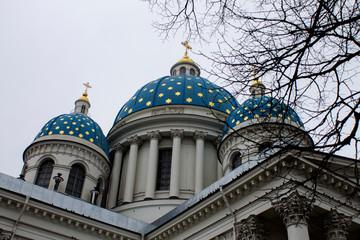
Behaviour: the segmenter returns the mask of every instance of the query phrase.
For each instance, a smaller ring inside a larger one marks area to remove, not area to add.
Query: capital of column
[[[134,136],[133,136],[129,138],[128,139],[128,143],[129,141],[131,145],[132,144],[140,145],[142,142],[141,138],[136,135]]]
[[[194,135],[194,139],[201,139],[205,140],[207,136],[207,132],[198,131],[196,130]]]
[[[113,150],[115,150],[117,152],[122,152],[124,150],[124,146],[122,144],[118,143],[115,145],[114,144]]]
[[[337,212],[336,210],[332,209],[326,216],[325,220],[324,221],[324,227],[326,231],[326,239],[329,240],[346,240],[349,232],[349,227],[351,223],[351,219],[343,214]]]
[[[220,142],[221,144],[222,138],[220,135],[216,137],[214,141],[214,144],[217,146],[219,146]]]
[[[254,215],[250,215],[247,219],[242,220],[238,225],[237,223],[236,229],[238,234],[238,238],[236,239],[247,240],[255,239],[258,240],[265,240],[268,238],[264,235],[266,234],[265,230],[264,225],[258,216]]]
[[[152,139],[160,139],[161,137],[160,133],[158,130],[156,131],[147,132],[147,133],[151,140]]]
[[[283,219],[284,223],[287,227],[291,225],[297,225],[301,223],[307,225],[307,220],[312,209],[312,205],[310,201],[304,196],[300,196],[298,192],[294,191],[287,197],[285,197],[281,199],[277,202],[273,203],[275,209],[280,215]]]
[[[171,129],[171,137],[173,138],[177,137],[182,138],[183,136],[183,134],[184,130],[182,129]]]

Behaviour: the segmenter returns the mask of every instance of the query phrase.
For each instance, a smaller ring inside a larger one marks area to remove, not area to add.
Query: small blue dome
[[[263,97],[259,97],[251,98],[247,100],[242,104],[234,111],[230,115],[227,120],[227,123],[224,128],[224,134],[226,134],[229,130],[246,121],[258,118],[273,117],[279,118],[279,119],[291,121],[295,123],[300,126],[304,126],[300,118],[294,110],[290,107],[280,101],[281,100],[265,96]]]
[[[88,141],[94,144],[99,147],[109,156],[109,150],[108,143],[99,125],[90,118],[82,114],[78,113],[72,113],[70,114],[64,114],[56,117],[52,119],[43,127],[34,140],[40,138],[44,136],[55,135],[67,135],[77,137]]]
[[[121,109],[118,114],[115,120],[114,125],[122,119],[135,112],[152,107],[168,105],[195,105],[215,109],[223,112],[229,114],[239,106],[239,104],[227,90],[212,83],[208,80],[201,77],[190,75],[186,75],[184,76],[166,76],[150,82],[137,91]]]

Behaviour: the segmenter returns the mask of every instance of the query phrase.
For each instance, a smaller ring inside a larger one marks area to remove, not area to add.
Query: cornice
[[[64,224],[72,228],[82,232],[87,232],[88,234],[92,234],[96,235],[99,239],[111,239],[118,240],[122,239],[137,240],[141,239],[141,234],[137,233],[104,223],[93,220],[91,218],[78,215],[74,213],[43,204],[35,200],[30,199],[29,203],[26,205],[25,209],[24,214],[28,214],[35,218],[41,218],[53,224]],[[16,196],[0,190],[0,208],[4,207],[13,209],[20,213],[24,205],[24,197]]]
[[[57,142],[53,141],[52,142],[39,142],[32,145],[28,148],[24,154],[24,162],[27,163],[28,159],[41,155],[48,154],[62,154],[71,156],[77,159],[80,159],[84,161],[93,165],[101,170],[106,177],[110,174],[110,165],[108,160],[101,155],[91,149],[90,149],[79,144],[72,143],[65,143],[61,141]]]

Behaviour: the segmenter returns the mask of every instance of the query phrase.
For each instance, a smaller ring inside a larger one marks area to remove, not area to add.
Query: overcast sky
[[[184,55],[184,47],[179,43],[185,39],[170,39],[164,42],[151,25],[154,18],[146,3],[138,0],[110,0],[104,1],[96,0],[0,0],[0,77],[1,85],[0,92],[1,114],[0,123],[2,136],[0,147],[0,172],[17,177],[23,165],[22,156],[24,149],[29,145],[45,123],[53,117],[72,111],[74,107],[74,101],[80,97],[84,90],[83,82],[90,82],[92,88],[88,91],[91,104],[90,115],[102,128],[105,135],[109,131],[120,108],[140,87],[148,82],[169,74],[170,67]]]
[[[91,104],[90,115],[102,128],[105,135],[108,133],[120,108],[139,88],[150,81],[169,74],[170,67],[184,55],[184,49],[180,42],[185,40],[180,36],[176,39],[170,38],[164,42],[163,40],[151,25],[156,16],[151,13],[146,2],[138,0],[21,0],[0,0],[0,79],[1,83],[0,94],[1,113],[0,124],[2,136],[0,147],[0,172],[16,177],[20,174],[23,163],[22,158],[23,152],[47,121],[58,115],[71,112],[74,108],[74,101],[80,97],[84,91],[83,83],[90,82],[92,87],[88,92]],[[190,52],[190,57],[203,67],[209,67],[209,63]],[[195,51],[204,49],[207,47],[190,43]]]

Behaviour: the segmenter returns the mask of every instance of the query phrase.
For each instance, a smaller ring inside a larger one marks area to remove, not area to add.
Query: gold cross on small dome
[[[83,83],[84,86],[86,87],[85,92],[86,94],[88,89],[88,88],[92,88],[89,83],[88,81],[87,83]]]
[[[185,52],[185,56],[187,56],[188,50],[188,49],[192,50],[192,48],[188,45],[188,41],[184,41],[186,42],[181,42],[182,45],[185,46],[186,50]]]

